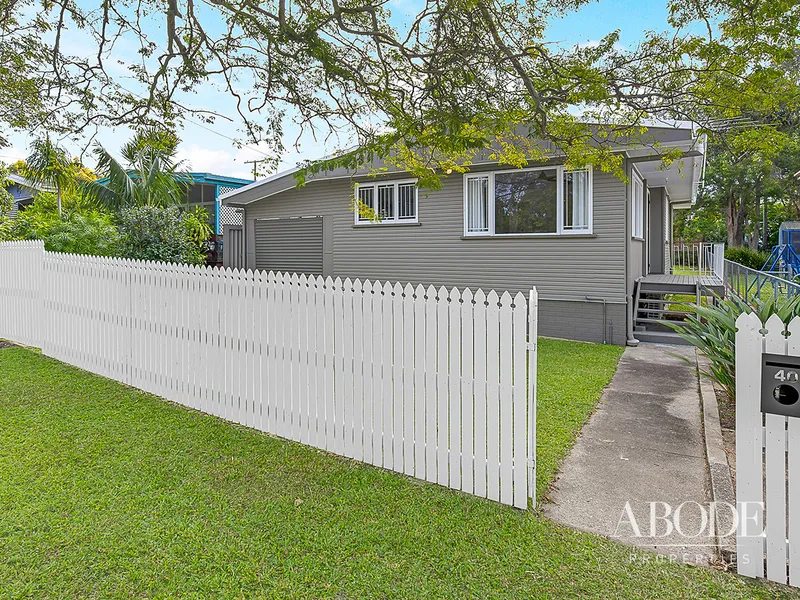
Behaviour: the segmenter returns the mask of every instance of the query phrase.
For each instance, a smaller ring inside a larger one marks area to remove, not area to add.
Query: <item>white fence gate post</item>
[[[536,504],[537,451],[537,387],[538,365],[538,290],[534,287],[530,292],[528,311],[528,323],[529,329],[528,342],[528,474],[529,496],[535,509]]]
[[[754,577],[763,577],[784,584],[800,587],[800,418],[761,413],[762,353],[800,356],[800,318],[795,318],[786,326],[775,314],[763,325],[755,314],[745,314],[737,318],[736,349],[736,490],[738,517],[737,542],[737,566],[739,574]],[[797,373],[777,371],[787,381],[797,381]]]
[[[240,424],[520,508],[535,500],[537,316],[537,290],[526,295],[428,287],[280,274],[48,253],[41,242],[0,243],[0,337],[40,348],[54,358]]]

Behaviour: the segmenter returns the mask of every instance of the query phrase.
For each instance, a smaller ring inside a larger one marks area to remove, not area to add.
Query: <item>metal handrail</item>
[[[699,275],[710,275],[714,274],[715,263],[714,259],[717,244],[706,242],[688,243],[676,243],[672,245],[671,252],[671,272],[677,275],[676,271],[690,272]]]
[[[776,301],[793,297],[800,294],[800,284],[763,271],[758,271],[726,259],[724,263],[724,281],[728,290],[734,293],[746,302],[751,303],[756,299],[763,300],[771,296]]]

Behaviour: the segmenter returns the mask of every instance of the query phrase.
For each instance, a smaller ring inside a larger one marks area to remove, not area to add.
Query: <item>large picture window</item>
[[[418,191],[416,181],[412,180],[362,184],[356,184],[355,194],[360,205],[373,210],[380,221],[371,220],[368,215],[362,214],[362,211],[356,210],[355,219],[357,224],[386,223],[417,222],[418,200]]]
[[[561,167],[550,167],[486,173],[470,174],[465,177],[465,235],[499,235],[579,233],[591,233],[592,223],[592,168],[568,171]]]

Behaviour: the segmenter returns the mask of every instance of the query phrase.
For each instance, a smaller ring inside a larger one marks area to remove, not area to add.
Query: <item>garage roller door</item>
[[[322,217],[309,217],[307,218],[292,218],[255,221],[255,257],[257,269],[291,273],[304,273],[308,275],[323,275],[323,234]]]

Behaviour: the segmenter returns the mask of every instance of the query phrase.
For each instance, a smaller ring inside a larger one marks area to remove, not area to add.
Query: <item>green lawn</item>
[[[93,598],[452,597],[745,598],[778,596],[779,589],[711,570],[666,563],[629,564],[631,549],[605,539],[565,529],[532,512],[512,509],[264,435],[183,408],[22,349],[0,349],[0,597],[5,598]],[[546,340],[540,345],[540,490],[545,487],[614,370],[620,348]]]

